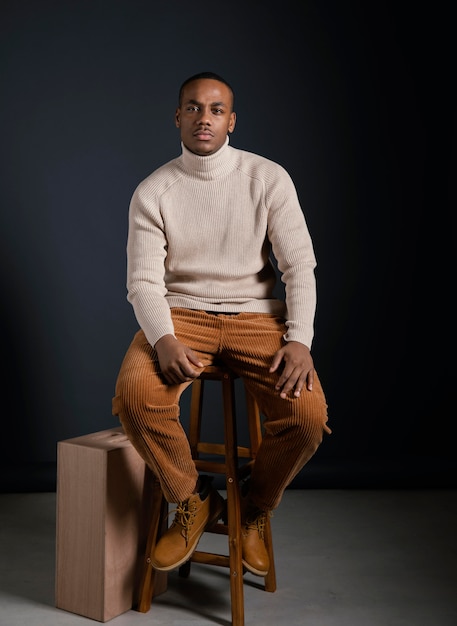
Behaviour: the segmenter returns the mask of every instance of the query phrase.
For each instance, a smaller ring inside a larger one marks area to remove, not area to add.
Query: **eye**
[[[199,110],[199,107],[196,105],[188,105],[190,106],[186,107],[186,111],[191,112],[195,112]]]
[[[219,108],[215,108],[214,110],[213,108],[213,113],[217,115],[220,115],[224,113],[223,109]]]

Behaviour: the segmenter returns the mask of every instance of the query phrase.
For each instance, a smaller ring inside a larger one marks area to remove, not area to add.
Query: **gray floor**
[[[316,490],[289,490],[272,520],[278,588],[275,593],[268,593],[259,587],[260,578],[245,574],[245,626],[457,626],[457,499],[455,490]],[[55,493],[33,494],[0,494],[0,626],[83,626],[100,622],[54,608],[55,511]],[[107,622],[112,626],[178,626],[231,625],[228,570],[193,564],[190,579],[180,579],[175,572],[169,575],[169,591],[154,600],[150,613],[144,614],[131,610]]]

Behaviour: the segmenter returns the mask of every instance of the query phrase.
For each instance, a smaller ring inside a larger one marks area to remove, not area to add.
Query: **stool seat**
[[[200,376],[192,383],[188,435],[192,456],[199,473],[220,474],[225,475],[226,495],[226,516],[204,531],[228,536],[227,554],[219,554],[196,550],[187,562],[179,568],[179,575],[183,577],[189,576],[192,562],[225,567],[230,571],[232,626],[244,626],[244,600],[243,577],[245,571],[242,561],[241,534],[241,506],[240,481],[248,476],[260,445],[262,436],[260,413],[256,401],[244,387],[249,436],[249,446],[238,446],[235,381],[239,376],[224,364],[207,366]],[[157,480],[149,469],[153,504],[153,509],[139,592],[137,611],[149,612],[153,595],[157,595],[157,588],[166,589],[166,572],[155,571],[150,561],[155,545],[163,532],[167,529],[168,506]],[[221,384],[224,440],[218,442],[201,440],[205,381],[216,381]],[[276,591],[276,580],[270,521],[268,515],[264,535],[266,548],[269,555],[270,567],[268,574],[263,578],[265,591],[272,592]]]

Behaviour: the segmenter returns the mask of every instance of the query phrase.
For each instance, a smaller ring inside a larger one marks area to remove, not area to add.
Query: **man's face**
[[[177,128],[180,129],[181,139],[186,148],[195,154],[203,156],[213,154],[224,144],[227,134],[235,128],[236,115],[232,110],[232,94],[230,89],[223,83],[213,79],[198,79],[185,86],[183,91],[180,105],[176,111],[175,119]]]

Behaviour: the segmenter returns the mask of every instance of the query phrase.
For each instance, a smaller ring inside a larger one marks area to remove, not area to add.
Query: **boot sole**
[[[242,558],[242,563],[245,568],[251,573],[258,576],[263,577],[264,577],[268,574],[268,570],[265,571],[256,569],[250,565],[243,559]]]

